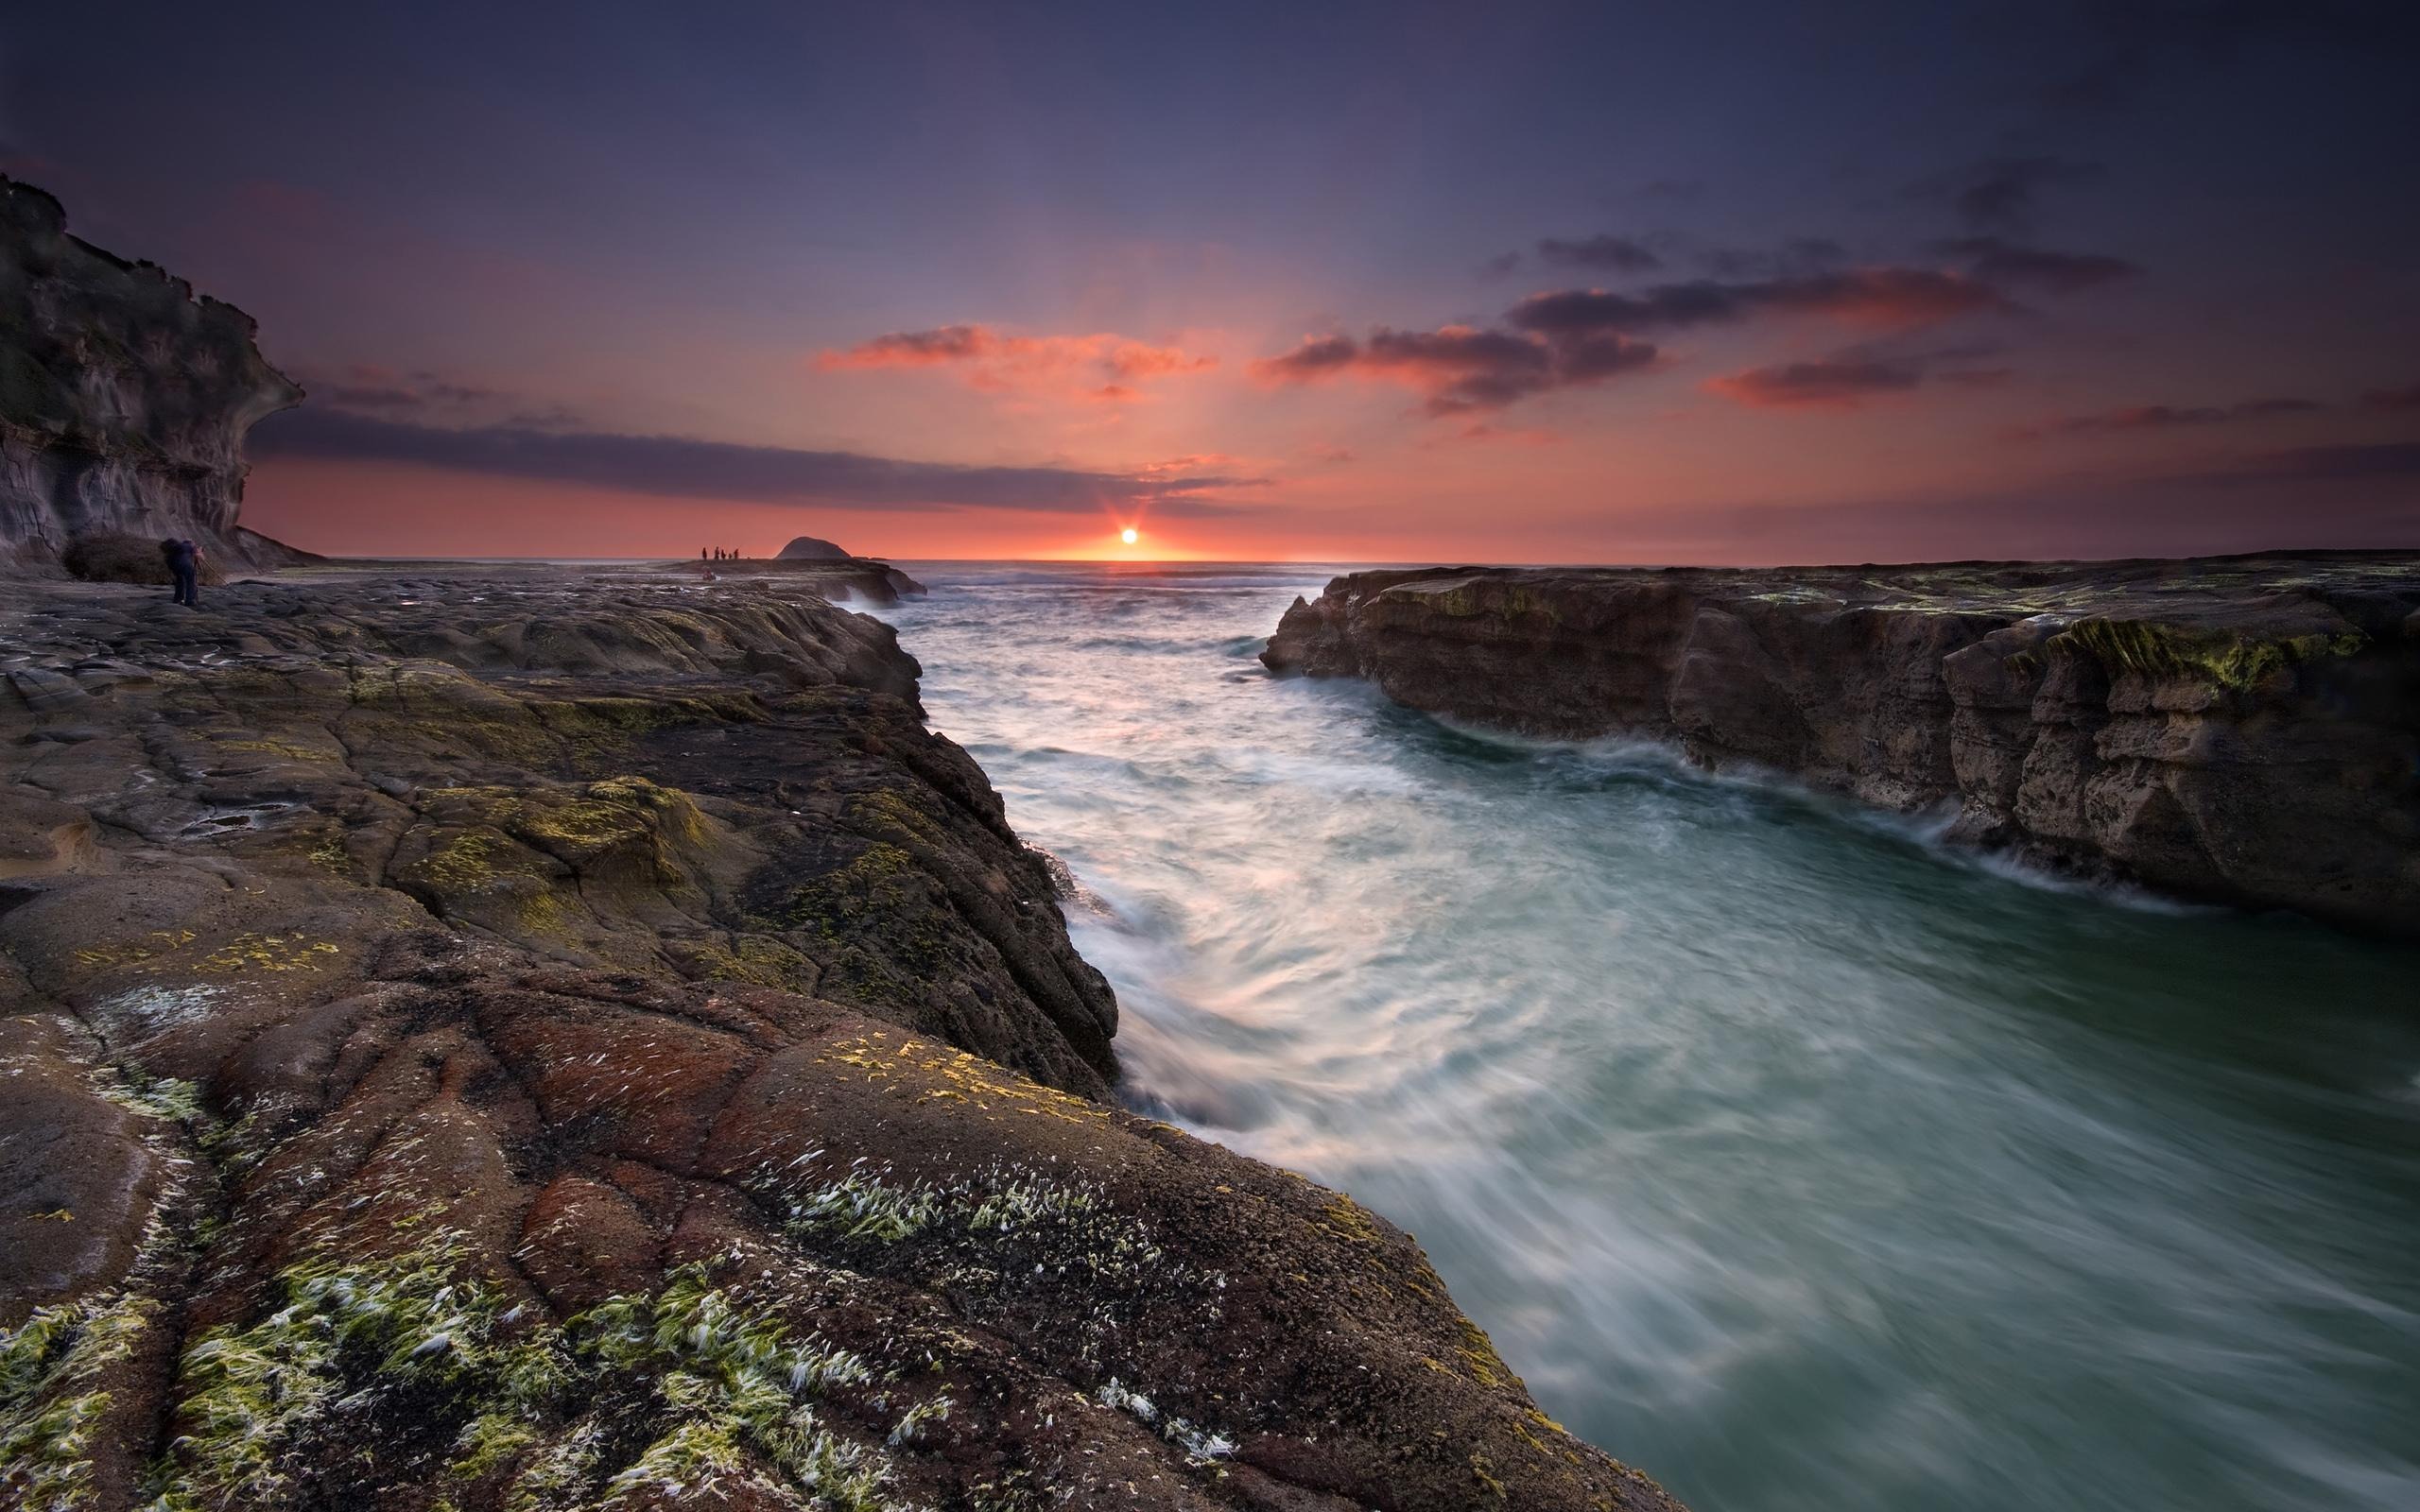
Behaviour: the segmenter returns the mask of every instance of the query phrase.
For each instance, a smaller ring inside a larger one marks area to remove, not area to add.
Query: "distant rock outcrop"
[[[849,560],[853,555],[834,542],[811,536],[802,536],[791,540],[777,555],[777,560]]]
[[[244,435],[263,416],[300,403],[303,391],[266,361],[254,344],[255,321],[233,306],[201,295],[155,265],[127,261],[70,235],[60,201],[39,189],[0,177],[0,565],[54,569],[72,539],[100,533],[193,537],[222,560],[263,565],[301,555],[236,524],[247,467],[240,453]]]
[[[1367,678],[1407,706],[1536,734],[1582,738],[1629,732],[1670,741],[1706,766],[1771,770],[1892,810],[1954,809],[1956,837],[2063,868],[2123,877],[2192,898],[2302,911],[2359,927],[2420,937],[2420,559],[2410,555],[2326,553],[2194,560],[1752,570],[1442,569],[1354,573],[1288,610],[1262,659],[1273,669]]]

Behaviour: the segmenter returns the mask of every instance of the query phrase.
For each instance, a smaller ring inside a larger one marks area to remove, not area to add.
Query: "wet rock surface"
[[[819,596],[835,605],[867,604],[885,607],[925,594],[925,586],[883,559],[843,557],[837,559],[792,561],[767,558],[678,559],[660,561],[572,562],[533,560],[477,563],[475,574],[482,580],[501,584],[518,583],[544,593],[567,593],[575,582],[596,588],[674,586],[734,592],[752,587]],[[464,575],[466,563],[441,558],[416,560],[337,558],[313,559],[308,566],[282,573],[278,580],[286,583],[365,584],[364,592],[384,595],[389,583],[402,579],[453,580]]]
[[[1954,812],[1953,835],[2060,868],[2126,879],[2194,899],[2297,910],[2358,928],[2420,936],[2420,558],[2407,554],[2315,553],[2175,561],[1738,570],[1442,569],[1354,573],[1288,610],[1262,659],[1274,670],[1367,678],[1406,706],[1510,730],[1564,739],[1630,734],[1673,742],[1706,766],[1769,770],[1893,810]]]
[[[1111,993],[1067,942],[1046,858],[1017,843],[979,769],[922,722],[914,664],[885,627],[783,585],[397,571],[229,586],[191,611],[138,591],[32,582],[0,590],[0,1505],[113,1508],[1037,1507],[1669,1507],[1653,1485],[1547,1421],[1405,1235],[1340,1195],[1116,1108]]]
[[[786,553],[774,558],[730,558],[696,563],[672,563],[641,570],[652,573],[693,573],[700,568],[711,569],[719,579],[756,580],[786,585],[838,600],[845,598],[880,605],[895,604],[904,598],[925,596],[925,587],[907,574],[880,559],[851,557],[835,549],[833,557],[789,558]]]

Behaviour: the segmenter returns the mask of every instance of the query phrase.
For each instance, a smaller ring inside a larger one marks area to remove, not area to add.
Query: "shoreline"
[[[1032,1486],[1098,1499],[1160,1477],[1158,1504],[1397,1505],[1671,1508],[1654,1484],[1550,1425],[1407,1235],[1345,1196],[1105,1102],[1115,1005],[1069,941],[1046,865],[1011,833],[979,767],[924,721],[913,662],[880,622],[772,588],[704,597],[665,581],[516,574],[234,582],[188,611],[154,594],[51,582],[0,585],[9,797],[0,810],[0,938],[25,1031],[0,1136],[66,1141],[75,1161],[7,1166],[8,1327],[45,1320],[18,1415],[81,1415],[82,1437],[28,1439],[40,1475],[105,1511],[139,1505],[146,1482],[271,1503],[372,1495],[483,1509],[558,1485],[584,1503],[611,1484],[672,1488],[694,1444],[726,1443],[724,1473],[792,1487],[852,1474],[874,1505],[943,1502],[1020,1465]],[[247,1430],[220,1414],[226,1358],[313,1383]],[[357,1324],[375,1347],[327,1350],[293,1320],[324,1316],[333,1292],[381,1299]],[[803,1448],[756,1413],[811,1412],[821,1436]],[[756,1350],[808,1366],[752,1376]]]
[[[1892,813],[1954,805],[1951,839],[2057,871],[2127,882],[2194,901],[2286,909],[2392,937],[2420,934],[2420,555],[2361,552],[2085,565],[1689,571],[1452,569],[1345,575],[1287,610],[1261,660],[1274,672],[1366,679],[1406,707],[1523,733],[1579,739],[1625,734],[1669,742],[1703,767],[1767,769]]]

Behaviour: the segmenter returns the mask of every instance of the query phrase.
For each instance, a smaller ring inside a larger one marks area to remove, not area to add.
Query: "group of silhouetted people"
[[[174,582],[174,602],[190,607],[198,607],[199,576],[203,551],[198,542],[191,539],[168,538],[161,541],[161,552]]]
[[[735,551],[717,548],[701,548],[700,560],[732,560],[744,559],[741,555]]]

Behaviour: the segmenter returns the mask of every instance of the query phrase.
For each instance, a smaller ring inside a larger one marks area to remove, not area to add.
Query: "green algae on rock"
[[[374,1505],[396,1512],[524,1512],[706,1504],[761,1508],[1497,1507],[1669,1509],[1652,1483],[1548,1424],[1405,1234],[1331,1192],[1124,1110],[1110,1100],[1115,1005],[1069,943],[1048,859],[1018,841],[976,764],[924,726],[913,664],[886,627],[812,598],[753,589],[713,598],[665,581],[466,571],[372,587],[341,578],[228,587],[198,616],[120,592],[32,582],[0,587],[0,623],[22,651],[0,707],[0,965],[20,1036],[0,1136],[56,1129],[78,1153],[65,1169],[9,1162],[0,1312],[13,1359],[1,1425],[49,1503],[112,1512]]]

